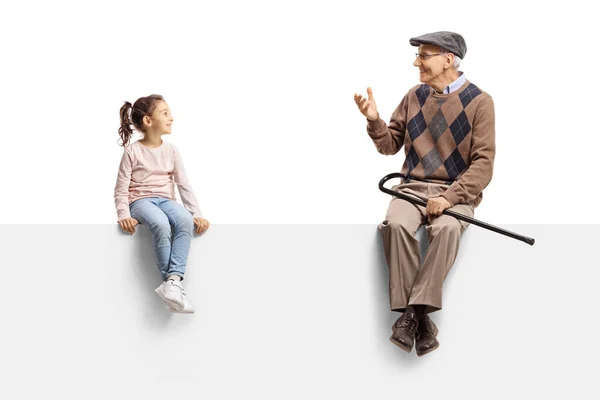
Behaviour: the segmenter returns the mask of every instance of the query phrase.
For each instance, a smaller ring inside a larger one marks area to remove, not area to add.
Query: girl
[[[150,229],[157,260],[157,264],[162,276],[163,282],[155,291],[166,303],[171,312],[193,313],[194,309],[188,300],[182,286],[190,245],[195,223],[197,235],[203,233],[210,225],[208,221],[202,217],[196,198],[188,181],[179,151],[174,145],[162,141],[161,135],[170,134],[173,120],[168,106],[160,94],[139,98],[133,105],[127,101],[120,109],[120,126],[119,133],[124,151],[121,161],[114,193],[119,225],[128,233],[133,234],[138,223],[146,224]],[[133,133],[132,126],[143,134],[143,139],[128,144]],[[176,183],[185,208],[176,202],[174,186]]]

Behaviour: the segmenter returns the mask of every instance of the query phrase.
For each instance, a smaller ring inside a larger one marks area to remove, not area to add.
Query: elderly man
[[[421,84],[410,89],[393,113],[388,125],[379,116],[371,87],[367,89],[368,98],[354,94],[355,101],[360,111],[367,119],[367,131],[379,152],[386,155],[394,155],[404,146],[406,157],[401,172],[410,176],[393,189],[427,201],[427,207],[418,206],[399,198],[392,198],[385,219],[379,226],[389,269],[390,301],[391,309],[403,313],[393,326],[390,340],[404,350],[410,352],[416,340],[416,353],[421,356],[438,348],[437,334],[438,330],[427,314],[442,309],[442,289],[443,283],[456,258],[461,234],[468,224],[441,213],[447,209],[472,217],[474,209],[480,204],[483,190],[491,180],[495,153],[495,118],[492,98],[469,81],[458,68],[468,49],[463,37],[456,33],[442,31],[411,38],[410,45],[419,47],[414,66],[418,67]],[[416,230],[425,223],[430,245],[421,267]]]

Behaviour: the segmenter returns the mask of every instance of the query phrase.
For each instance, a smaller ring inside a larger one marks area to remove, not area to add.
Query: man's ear
[[[448,53],[447,56],[446,60],[448,63],[448,65],[444,67],[449,68],[454,65],[454,57],[455,57],[453,53]]]

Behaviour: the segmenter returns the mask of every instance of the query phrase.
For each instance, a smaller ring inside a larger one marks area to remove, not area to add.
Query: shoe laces
[[[404,327],[407,328],[412,331],[416,330],[417,326],[417,320],[413,318],[407,317],[406,317],[402,319],[400,323],[400,327]]]
[[[170,280],[172,286],[176,287],[180,293],[183,299],[185,299],[186,296],[185,291],[181,283],[173,280]]]

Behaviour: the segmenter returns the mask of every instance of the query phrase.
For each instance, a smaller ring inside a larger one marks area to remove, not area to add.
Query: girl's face
[[[156,106],[151,116],[149,118],[148,116],[144,117],[144,122],[147,129],[159,134],[171,134],[171,126],[174,119],[171,114],[169,107],[165,101],[159,101]]]

